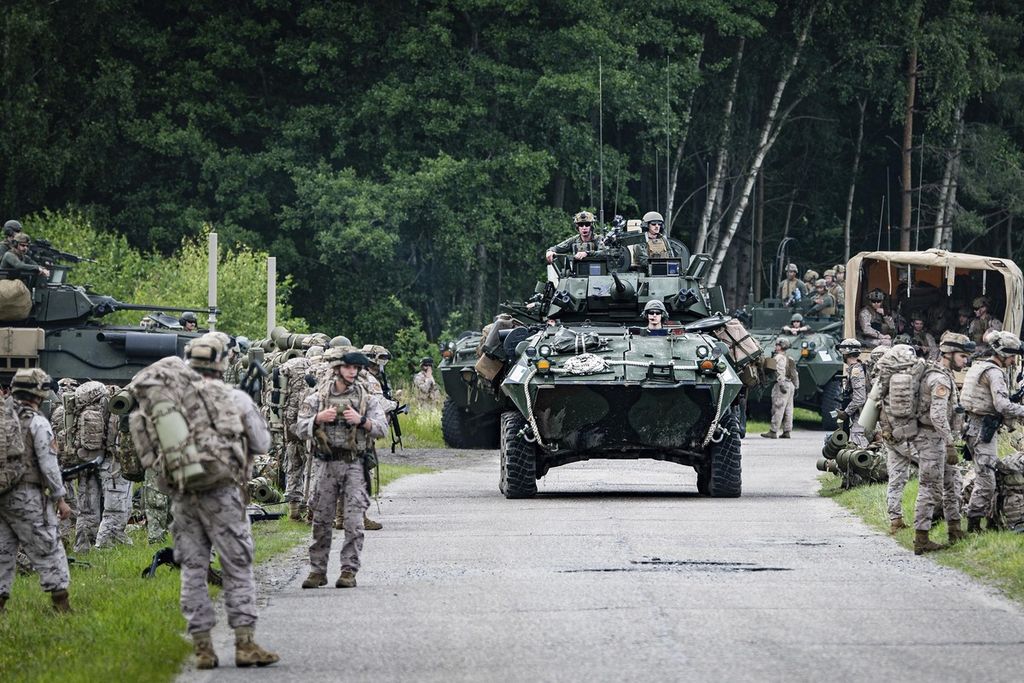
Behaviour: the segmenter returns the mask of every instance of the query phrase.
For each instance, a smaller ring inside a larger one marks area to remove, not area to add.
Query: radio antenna
[[[666,199],[663,234],[665,236],[671,232],[672,221],[671,212],[672,206],[671,189],[671,161],[670,138],[670,56],[666,55],[666,97],[665,120],[666,150]]]
[[[602,57],[599,55],[599,189],[599,225],[601,230],[604,231],[604,200],[603,183],[604,179],[603,170],[603,66]]]

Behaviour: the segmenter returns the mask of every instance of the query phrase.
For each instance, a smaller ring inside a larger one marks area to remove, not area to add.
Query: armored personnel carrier
[[[123,303],[109,296],[95,294],[84,287],[67,284],[68,265],[46,264],[50,271],[49,278],[36,274],[18,277],[13,273],[0,273],[0,347],[0,381],[7,383],[18,369],[39,367],[55,378],[67,377],[123,385],[139,370],[160,358],[172,355],[183,355],[184,346],[198,334],[186,332],[176,325],[176,319],[160,313],[189,311],[209,312],[205,309],[173,308]],[[104,316],[123,310],[155,312],[147,318],[148,326],[107,325],[101,321]]]
[[[793,313],[801,310],[785,305],[779,299],[768,299],[755,306],[748,307],[744,312],[744,322],[748,325],[751,335],[760,343],[765,359],[773,356],[775,343],[780,337],[789,340],[790,347],[786,354],[795,361],[800,381],[794,399],[794,405],[820,413],[823,429],[833,431],[836,427],[835,417],[831,414],[840,408],[843,366],[842,357],[836,352],[837,334],[842,330],[842,319],[835,317],[817,317],[805,315],[804,324],[811,330],[797,335],[783,333],[782,328],[789,324]],[[770,410],[771,383],[767,383],[748,391],[747,408],[767,415]],[[772,379],[769,371],[768,380]]]
[[[477,402],[463,407],[479,416],[496,414],[500,447],[500,489],[508,499],[534,496],[538,480],[553,467],[590,459],[659,459],[696,468],[698,491],[709,496],[733,497],[741,495],[740,437],[735,406],[745,386],[739,375],[756,366],[761,351],[734,319],[721,314],[726,308],[720,288],[705,289],[702,278],[712,259],[706,255],[689,256],[683,244],[672,244],[677,257],[636,261],[629,247],[643,241],[643,234],[615,230],[603,238],[601,249],[582,259],[557,259],[530,301],[502,306],[507,313],[487,327],[481,337],[466,336],[450,345],[442,370],[474,386],[472,391],[448,393],[455,403],[465,394]],[[644,305],[653,300],[662,301],[670,319],[664,330],[652,332],[641,326]],[[484,407],[487,401],[496,407],[492,413]],[[470,359],[475,376],[469,378]]]

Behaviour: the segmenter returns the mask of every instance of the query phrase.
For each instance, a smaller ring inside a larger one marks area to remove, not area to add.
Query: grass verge
[[[178,609],[179,572],[162,566],[152,580],[139,578],[159,547],[146,545],[145,531],[133,532],[134,546],[97,550],[76,557],[84,563],[72,563],[70,593],[74,614],[58,617],[51,612],[49,596],[40,590],[37,575],[16,577],[6,614],[0,620],[0,678],[4,681],[83,683],[105,680],[160,682],[172,680],[191,651],[190,643],[184,638],[185,622]],[[309,526],[286,519],[253,524],[256,562],[262,562],[287,551],[309,538]],[[432,471],[427,468],[381,464],[381,486],[402,476]]]
[[[794,408],[794,429],[821,430],[821,419],[820,415],[808,409],[800,408]],[[770,427],[770,422],[762,420],[758,420],[748,419],[747,426],[747,434],[754,434],[769,431]]]
[[[1010,532],[985,532],[968,538],[948,549],[927,555],[942,565],[957,569],[997,587],[1015,600],[1024,602],[1024,535]],[[841,487],[840,478],[831,474],[821,476],[821,493],[849,509],[874,528],[888,532],[889,522],[886,507],[886,484],[876,484],[858,487],[844,491]],[[912,479],[905,489],[903,501],[904,519],[911,523],[919,483]],[[893,536],[905,548],[912,548],[914,531],[908,528]],[[933,525],[931,538],[944,543],[946,539],[946,523],[940,522]]]
[[[399,417],[403,438],[403,445],[407,448],[445,448],[441,430],[441,402],[432,403],[418,400],[415,396],[410,396],[413,390],[407,390],[409,413]],[[378,441],[378,450],[385,448],[390,448],[390,437],[386,436],[384,440]]]

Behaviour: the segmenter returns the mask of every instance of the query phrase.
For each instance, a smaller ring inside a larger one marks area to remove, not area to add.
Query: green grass
[[[801,429],[820,430],[821,426],[821,418],[819,414],[808,409],[802,408],[794,408],[794,429]],[[747,426],[747,434],[756,434],[770,430],[770,422],[761,420],[756,420],[748,419]]]
[[[997,587],[1015,600],[1024,601],[1024,535],[1010,532],[987,532],[971,536],[948,549],[927,555],[941,564],[957,569]],[[831,474],[821,475],[821,493],[849,509],[874,528],[888,532],[889,522],[886,507],[886,484],[876,484],[858,487],[845,491],[841,489],[839,477]],[[903,501],[904,518],[911,526],[918,486],[918,482],[912,479],[905,489]],[[906,529],[893,536],[905,548],[913,548],[914,529]],[[946,523],[940,522],[933,525],[931,538],[942,543],[946,542]]]
[[[408,390],[404,398],[408,399],[410,410],[408,414],[399,416],[403,437],[403,443],[406,448],[444,448],[444,444],[441,431],[441,402],[431,403],[419,401],[413,394],[412,390]],[[385,448],[390,449],[390,436],[386,436],[384,440],[378,442],[378,450]]]
[[[184,635],[186,624],[178,609],[179,572],[162,566],[152,580],[139,577],[159,546],[147,546],[144,529],[132,533],[135,545],[93,551],[79,557],[90,565],[71,564],[70,600],[75,613],[59,617],[51,612],[49,596],[40,590],[37,575],[16,577],[6,614],[0,620],[0,678],[4,681],[30,681],[72,683],[106,680],[159,682],[172,680],[192,650]],[[309,526],[284,519],[253,524],[256,562],[263,562],[309,540]],[[408,474],[430,472],[428,468],[381,464],[381,486]],[[284,506],[267,506],[272,510],[281,510]]]

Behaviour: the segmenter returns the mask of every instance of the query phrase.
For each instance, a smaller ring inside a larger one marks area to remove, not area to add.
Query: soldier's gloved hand
[[[848,414],[842,410],[836,410],[836,418],[845,422],[847,422],[849,418]]]
[[[57,512],[58,516],[61,521],[67,520],[71,515],[71,508],[62,497],[57,504]]]
[[[955,445],[949,443],[946,447],[946,464],[950,465],[954,465],[958,464],[959,460],[959,454]]]

